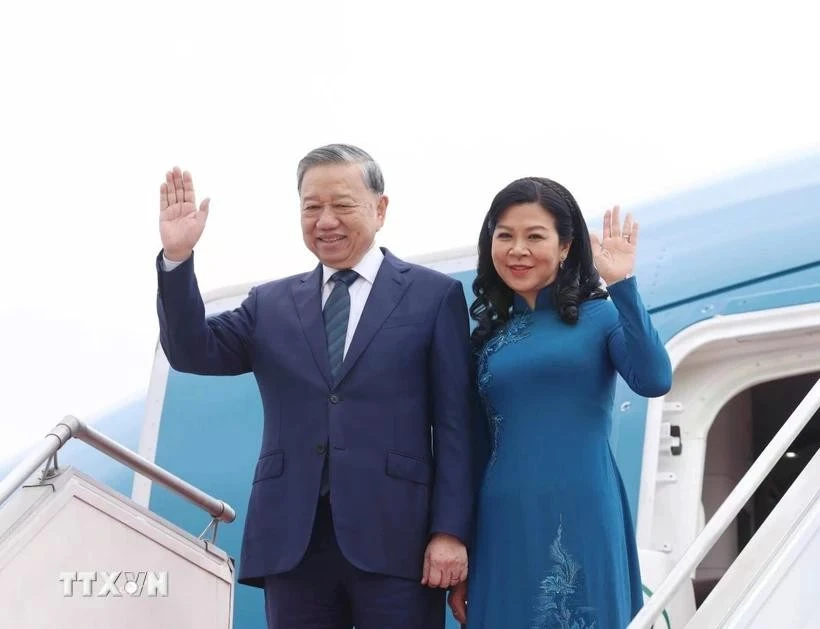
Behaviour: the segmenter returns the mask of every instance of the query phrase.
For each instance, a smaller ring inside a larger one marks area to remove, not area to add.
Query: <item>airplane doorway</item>
[[[716,417],[707,435],[702,494],[703,516],[707,522],[797,406],[820,377],[820,371],[758,384],[737,394],[725,404]],[[786,454],[776,465],[724,534],[702,561],[696,572],[694,583],[695,601],[699,607],[753,535],[757,531],[820,446],[820,412],[817,412],[803,429]]]

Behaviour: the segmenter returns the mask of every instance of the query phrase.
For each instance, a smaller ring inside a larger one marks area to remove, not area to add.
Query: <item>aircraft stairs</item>
[[[37,447],[0,482],[0,626],[24,629],[114,627],[128,629],[196,627],[200,629],[230,629],[233,623],[234,561],[214,544],[218,522],[232,522],[236,517],[233,509],[113,441],[71,416],[56,426]],[[201,536],[197,538],[72,467],[57,468],[57,452],[71,437],[78,438],[198,505],[210,515],[210,523]]]
[[[820,407],[820,381],[818,381],[746,473],[676,564],[666,574],[628,629],[807,629],[820,629],[820,499],[820,450],[816,453],[732,564],[700,607],[695,610],[692,583],[696,568],[731,523],[771,470]]]

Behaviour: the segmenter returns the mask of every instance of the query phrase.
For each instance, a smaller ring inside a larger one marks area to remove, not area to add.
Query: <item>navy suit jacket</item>
[[[467,308],[461,284],[445,274],[401,261],[384,249],[385,255],[345,359],[337,385],[331,379],[321,307],[322,265],[310,272],[255,286],[237,309],[206,318],[191,258],[168,273],[162,269],[162,252],[157,258],[159,290],[157,303],[161,344],[172,367],[182,372],[211,375],[232,375],[254,372],[264,408],[264,428],[245,522],[238,582],[262,588],[265,576],[290,571],[301,561],[309,542],[319,496],[324,457],[328,455],[331,504],[338,543],[347,560],[364,571],[420,580],[425,548],[433,532],[452,534],[467,544],[472,531],[474,484],[471,475],[470,353]]]

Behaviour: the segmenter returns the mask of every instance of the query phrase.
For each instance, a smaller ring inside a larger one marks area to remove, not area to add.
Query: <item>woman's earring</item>
[[[559,267],[562,271],[564,267],[564,258],[561,258],[560,262],[559,263]]]

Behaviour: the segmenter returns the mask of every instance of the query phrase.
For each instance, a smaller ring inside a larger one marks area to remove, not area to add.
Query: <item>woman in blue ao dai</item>
[[[478,322],[472,336],[477,359],[477,386],[483,412],[481,435],[486,436],[478,499],[476,532],[471,551],[468,582],[451,590],[450,605],[456,617],[470,629],[624,629],[643,602],[635,535],[625,491],[608,442],[617,373],[640,396],[663,396],[671,386],[671,363],[639,295],[633,271],[639,226],[628,214],[621,226],[618,206],[605,214],[602,240],[590,235],[575,199],[564,187],[548,179],[528,178],[513,182],[496,196],[482,226],[471,316]]]

